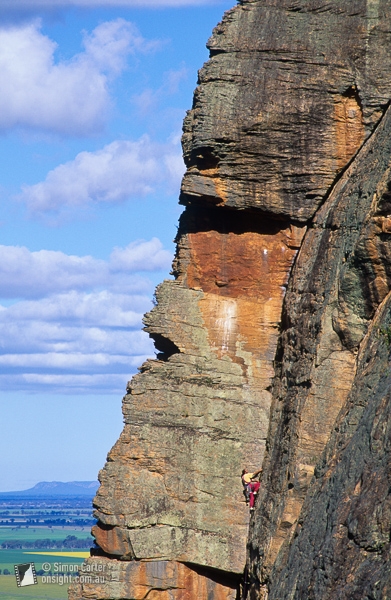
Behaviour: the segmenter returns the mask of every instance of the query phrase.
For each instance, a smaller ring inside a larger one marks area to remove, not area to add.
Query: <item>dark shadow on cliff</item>
[[[179,349],[174,342],[160,334],[155,332],[153,333],[149,333],[150,338],[153,340],[156,350],[158,350],[157,358],[158,360],[167,361],[169,357],[175,354],[180,353]]]
[[[190,563],[185,562],[184,564],[198,574],[214,582],[223,586],[228,587],[235,590],[239,590],[240,585],[242,576],[234,573],[216,569],[201,566],[196,564]]]
[[[292,225],[297,224],[292,220],[279,220],[271,218],[270,215],[260,210],[248,210],[244,211],[225,207],[217,208],[215,207],[211,208],[209,202],[198,199],[196,205],[188,206],[180,217],[178,233],[174,242],[178,243],[181,236],[188,233],[194,234],[201,232],[215,231],[221,234],[233,233],[238,235],[251,232],[266,235],[274,236],[280,231]],[[303,226],[303,223],[297,223],[298,226]]]

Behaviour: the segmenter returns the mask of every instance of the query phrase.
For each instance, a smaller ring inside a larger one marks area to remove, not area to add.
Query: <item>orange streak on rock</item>
[[[108,600],[114,597],[128,598],[134,600],[190,600],[199,600],[203,598],[210,600],[234,600],[236,596],[236,583],[231,587],[224,585],[214,578],[209,577],[192,569],[185,564],[174,561],[140,562],[126,562],[100,557],[91,557],[85,563],[90,568],[92,573],[102,573],[105,584],[82,582],[71,585],[70,600],[77,600],[82,597],[92,599]],[[98,566],[102,571],[94,571]]]
[[[272,363],[275,353],[283,299],[290,269],[304,233],[304,228],[290,227],[272,235],[249,232],[238,234],[232,233],[224,234],[213,231],[188,234],[191,257],[187,272],[187,283],[189,287],[203,290],[205,295],[199,304],[208,332],[211,346],[220,358],[225,355],[242,365],[248,376],[263,379],[262,388],[268,387],[273,373]]]
[[[189,287],[201,288],[205,292],[217,293],[219,296],[256,298],[265,302],[274,296],[282,297],[281,286],[286,284],[288,276],[297,247],[292,247],[292,243],[297,244],[297,231],[289,229],[279,231],[276,235],[261,234],[253,232],[248,232],[241,234],[230,233],[224,234],[212,231],[189,234],[189,239],[191,251],[191,260],[187,272],[187,282]]]
[[[214,182],[215,189],[216,193],[216,196],[220,198],[222,202],[219,204],[222,204],[226,202],[227,198],[227,186],[225,182],[220,178],[219,177],[215,177],[213,182]]]
[[[337,163],[337,169],[342,169],[357,151],[363,143],[365,135],[364,128],[362,110],[355,95],[349,96],[337,96],[335,100],[334,109],[334,117],[336,125],[336,141]]]

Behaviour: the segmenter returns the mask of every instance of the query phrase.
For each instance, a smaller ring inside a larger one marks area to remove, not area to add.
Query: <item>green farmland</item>
[[[0,568],[3,575],[4,569],[8,569],[14,577],[14,564],[21,564],[34,561],[37,572],[41,569],[44,562],[54,563],[52,562],[65,563],[76,563],[80,564],[83,562],[83,558],[71,557],[70,558],[53,554],[33,554],[31,550],[0,550]],[[54,550],[48,550],[48,553],[55,552]]]
[[[69,527],[50,528],[42,526],[43,527],[27,528],[22,528],[0,527],[0,547],[3,542],[10,540],[22,540],[31,541],[45,539],[49,538],[55,540],[61,540],[70,534],[80,539],[88,538],[90,535],[90,529],[86,527],[83,528]],[[91,538],[91,544],[92,542],[92,536]]]
[[[47,600],[63,600],[67,598],[67,585],[62,586],[55,584],[42,584],[42,578],[38,577],[38,584],[19,588],[18,589],[14,575],[9,576],[0,575],[0,600]]]
[[[35,507],[32,499],[1,501],[0,517],[0,600],[63,600],[67,598],[68,583],[61,584],[63,580],[61,576],[57,583],[45,583],[40,575],[45,571],[49,574],[59,574],[67,569],[57,565],[72,565],[72,571],[76,571],[77,565],[81,565],[84,559],[73,555],[88,552],[94,541],[89,531],[93,522],[91,514],[91,499],[77,500],[72,507],[72,500],[63,498],[44,500],[40,498]],[[18,587],[15,576],[14,565],[29,563],[34,563],[37,576],[37,584]],[[47,564],[51,565],[50,571]]]

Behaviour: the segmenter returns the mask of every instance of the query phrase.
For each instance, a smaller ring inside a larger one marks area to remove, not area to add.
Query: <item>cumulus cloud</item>
[[[103,287],[113,290],[121,289],[129,291],[145,292],[145,279],[134,275],[135,272],[164,270],[168,270],[172,259],[171,254],[163,248],[162,244],[157,237],[149,241],[142,240],[130,243],[126,248],[114,248],[109,261],[100,260],[90,256],[72,256],[59,251],[42,250],[33,252],[24,247],[0,245],[0,298],[33,298],[42,297],[62,291],[73,290],[84,290]]]
[[[30,213],[36,215],[63,215],[76,207],[82,208],[101,203],[121,203],[132,197],[144,196],[154,190],[157,185],[163,182],[169,187],[178,186],[184,170],[182,157],[178,145],[173,143],[161,144],[153,142],[146,135],[137,141],[115,141],[94,152],[80,152],[74,160],[58,166],[47,174],[45,181],[29,186],[23,186],[19,200],[25,203]]]
[[[131,356],[142,356],[151,352],[151,345],[142,330],[142,313],[152,307],[150,299],[144,298],[144,305],[141,312],[135,312],[132,300],[128,302],[128,306],[124,309],[123,300],[115,295],[110,296],[111,305],[94,294],[83,295],[70,294],[56,295],[51,300],[52,305],[46,314],[47,301],[32,301],[24,314],[25,303],[19,303],[0,312],[0,365],[25,366],[29,368],[39,366],[49,368],[56,367],[89,370],[96,365],[128,364]],[[76,305],[74,312],[70,308],[70,302],[78,302],[81,306]],[[90,306],[93,310],[86,318],[85,313]],[[64,319],[63,314],[69,315]]]
[[[80,371],[87,369],[97,368],[103,369],[108,366],[123,364],[129,365],[129,357],[125,355],[118,355],[99,352],[95,352],[90,354],[80,352],[70,353],[72,352],[62,353],[56,351],[52,353],[48,352],[44,354],[9,354],[0,356],[0,366],[15,367],[25,367],[27,362],[30,368],[42,367],[47,370],[52,368],[69,369]]]
[[[139,32],[135,25],[123,19],[118,19],[113,21],[105,22],[96,27],[91,34],[84,33],[84,41],[85,53],[80,59],[89,61],[103,72],[107,72],[112,75],[117,75],[121,73],[125,67],[128,55],[138,52],[143,53],[150,51],[158,47],[159,43],[155,41],[147,41]]]
[[[116,247],[111,254],[110,259],[110,269],[113,271],[121,271],[125,272],[130,271],[149,270],[153,271],[166,268],[172,258],[170,253],[163,249],[161,242],[158,238],[154,238],[149,241],[144,242],[132,242],[125,248]]]
[[[33,393],[40,394],[47,392],[62,394],[71,394],[83,396],[85,394],[116,394],[120,395],[124,393],[124,375],[115,373],[109,374],[65,374],[31,373],[20,372],[15,374],[0,374],[0,389],[4,390],[17,392],[24,391],[29,394]],[[137,364],[143,362],[141,359]]]
[[[76,55],[69,61],[55,61],[55,53],[58,45],[40,32],[40,22],[0,28],[0,79],[7,84],[0,87],[0,132],[19,126],[31,128],[35,128],[79,136],[89,134],[102,129],[106,121],[111,104],[109,85],[110,80],[119,75],[124,68],[129,54],[151,49],[154,43],[145,41],[133,24],[122,19],[100,24],[91,34],[84,33],[84,51]],[[17,3],[13,1],[11,5],[14,9]]]
[[[17,347],[27,331],[29,336],[35,335],[35,344],[42,339],[56,340],[58,332],[63,341],[66,330],[73,340],[74,337],[73,327],[83,326],[97,332],[97,328],[109,328],[118,330],[133,328],[141,328],[142,316],[147,307],[151,305],[150,297],[141,295],[129,296],[103,291],[102,292],[84,293],[71,292],[55,295],[44,299],[32,301],[21,301],[0,311],[0,321],[3,332],[10,332],[9,336],[10,344],[13,335],[12,349]],[[23,323],[23,331],[19,331],[15,337],[12,329],[15,325]],[[33,331],[39,322],[39,331]],[[43,328],[46,333],[42,338]],[[59,322],[61,326],[61,332],[58,326]]]
[[[83,323],[115,328],[141,327],[141,320],[143,313],[150,304],[150,295],[140,294],[127,295],[118,293],[113,293],[107,290],[89,293],[72,291],[59,294],[54,294],[47,298],[43,298],[38,301],[31,300],[21,301],[7,308],[0,306],[0,323],[24,322],[24,329],[28,326],[29,322],[46,322],[44,323],[60,322],[65,326]]]
[[[88,256],[71,256],[64,253],[44,250],[33,252],[23,247],[0,246],[0,297],[17,299],[10,306],[0,305],[0,389],[70,392],[75,393],[107,393],[125,389],[126,382],[137,367],[154,354],[153,343],[142,330],[142,315],[152,308],[153,284],[142,273],[168,269],[172,258],[157,238],[130,243],[126,248],[115,247],[107,261]]]
[[[51,299],[53,306],[48,315],[45,314],[45,301],[30,302],[29,311],[25,314],[22,306],[14,305],[0,312],[0,388],[3,379],[6,385],[5,389],[29,389],[32,381],[38,389],[40,381],[45,388],[64,392],[74,391],[75,383],[81,389],[82,377],[87,377],[88,385],[78,393],[90,393],[91,380],[99,381],[99,393],[113,392],[113,376],[116,382],[114,389],[124,391],[126,382],[139,366],[149,357],[154,356],[153,343],[141,329],[142,312],[151,309],[151,301],[146,299],[141,313],[136,312],[130,300],[128,310],[124,310],[121,299],[112,294],[110,308],[105,302],[91,294],[87,297],[76,298],[73,293],[56,296]],[[71,302],[79,301],[81,306],[72,312],[69,307]],[[94,311],[86,317],[82,315],[90,304]],[[68,321],[61,316],[68,312]],[[63,378],[61,389],[57,386]]]
[[[107,271],[108,267],[105,262],[89,256],[80,257],[67,255],[59,251],[50,251],[44,250],[33,252],[24,247],[1,245],[0,250],[0,297],[6,298],[33,297],[45,295],[51,292],[67,289],[82,289],[103,285],[107,280]]]

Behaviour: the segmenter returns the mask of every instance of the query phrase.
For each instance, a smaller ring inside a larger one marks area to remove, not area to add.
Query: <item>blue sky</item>
[[[183,170],[180,143],[182,121],[186,110],[190,108],[198,70],[208,57],[205,43],[224,12],[237,2],[228,0],[2,0],[0,9],[0,153],[2,165],[0,181],[0,398],[3,427],[0,442],[2,463],[0,491],[25,489],[42,480],[92,480],[104,463],[106,454],[122,430],[121,400],[128,380],[146,358],[154,355],[154,347],[142,329],[142,314],[151,308],[155,285],[169,276],[178,218],[181,211],[177,199]]]

